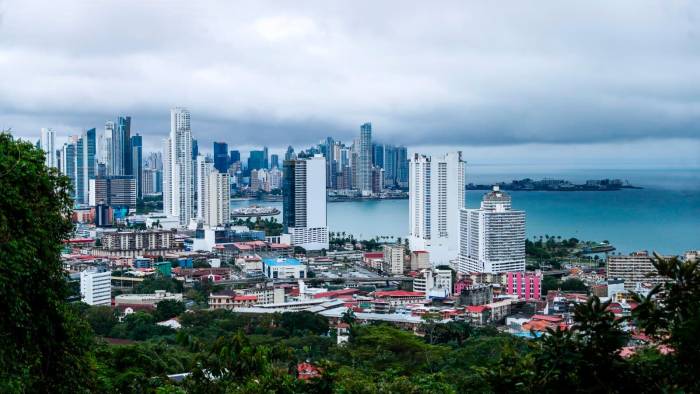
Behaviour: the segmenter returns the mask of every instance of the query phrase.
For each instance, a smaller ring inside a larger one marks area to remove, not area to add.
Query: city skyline
[[[347,142],[354,136],[356,125],[370,120],[384,143],[400,137],[413,150],[434,154],[449,146],[463,151],[470,162],[488,164],[492,156],[505,149],[510,164],[564,164],[573,156],[579,165],[671,166],[698,167],[698,108],[691,89],[698,82],[697,30],[690,16],[698,13],[700,6],[633,2],[614,7],[600,5],[532,7],[523,2],[505,11],[494,5],[445,3],[441,9],[406,10],[389,4],[378,6],[365,3],[320,7],[310,3],[289,7],[284,5],[240,7],[220,4],[203,9],[181,2],[162,10],[143,3],[129,6],[130,33],[112,27],[126,11],[117,2],[86,5],[3,2],[0,31],[6,39],[0,46],[3,97],[0,101],[0,128],[11,128],[16,136],[37,140],[41,128],[53,128],[59,135],[99,126],[119,112],[134,117],[132,129],[144,135],[144,151],[152,151],[168,133],[167,108],[184,105],[199,116],[191,125],[208,152],[212,141],[225,141],[244,150],[266,144],[272,149],[309,145],[330,135]],[[159,22],[186,16],[188,27]],[[651,148],[655,153],[652,162],[635,154]],[[157,40],[148,33],[156,26],[163,29]],[[100,31],[92,31],[92,20],[102,20]],[[50,15],[71,15],[67,18],[41,19]],[[374,61],[361,63],[349,60],[369,57]],[[52,90],[42,89],[50,79]]]

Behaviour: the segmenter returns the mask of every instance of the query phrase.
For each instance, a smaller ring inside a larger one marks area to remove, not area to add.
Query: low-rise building
[[[411,251],[410,268],[411,271],[419,271],[425,269],[430,269],[430,261],[429,252],[424,250]]]
[[[506,272],[506,283],[505,290],[506,294],[515,295],[519,298],[527,300],[538,299],[541,297],[541,287],[542,273],[538,271],[536,272]]]
[[[405,246],[398,244],[393,245],[383,245],[383,265],[382,269],[383,271],[393,275],[399,275],[403,273],[404,267],[404,262]]]
[[[208,302],[210,309],[214,310],[219,309],[227,309],[229,310],[242,307],[250,307],[256,304],[258,300],[257,296],[253,295],[242,295],[229,290],[216,293],[210,293]]]
[[[431,298],[435,297],[444,298],[451,296],[452,286],[452,271],[448,269],[426,269],[420,271],[418,275],[414,278],[413,285],[414,292],[420,292],[425,294],[426,298]]]
[[[115,297],[115,305],[120,305],[124,304],[131,305],[156,305],[160,302],[166,300],[183,302],[183,293],[171,293],[164,290],[157,290],[151,294],[123,294]]]
[[[302,279],[307,277],[307,267],[298,260],[293,258],[279,258],[275,259],[263,259],[263,272],[265,276],[271,279]]]

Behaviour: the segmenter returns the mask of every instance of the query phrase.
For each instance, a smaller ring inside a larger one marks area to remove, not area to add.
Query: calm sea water
[[[623,253],[639,250],[654,250],[661,253],[678,254],[691,249],[700,249],[700,171],[668,171],[664,174],[655,172],[650,173],[626,170],[613,174],[590,173],[576,177],[565,173],[530,176],[534,178],[549,177],[560,177],[574,181],[606,177],[619,177],[646,188],[640,190],[630,189],[613,192],[511,192],[514,208],[527,211],[527,236],[556,235],[564,237],[574,237],[585,240],[609,240]],[[351,233],[360,239],[385,235],[404,238],[408,232],[408,200],[381,200],[377,201],[357,201],[329,203],[327,212],[330,231]],[[476,180],[472,176],[468,181],[477,183],[516,179],[522,177],[504,174],[488,174]],[[279,202],[247,201],[232,201],[232,208],[256,204],[276,207],[281,210],[283,205]],[[483,191],[468,191],[466,204],[470,207],[478,207]]]

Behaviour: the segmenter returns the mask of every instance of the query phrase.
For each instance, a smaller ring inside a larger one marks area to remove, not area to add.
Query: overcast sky
[[[147,147],[157,147],[169,129],[169,108],[182,105],[191,109],[194,136],[207,151],[213,140],[225,140],[234,149],[266,144],[275,148],[310,145],[329,135],[349,143],[365,120],[373,123],[375,141],[407,144],[414,150],[464,149],[469,160],[485,164],[502,159],[509,163],[653,166],[700,166],[700,1],[541,1],[483,2],[338,1],[300,2],[51,1],[0,0],[0,128],[11,128],[17,136],[37,139],[40,127],[52,127],[65,137],[90,127],[103,128],[104,122],[121,114],[132,115],[133,130],[144,134]]]

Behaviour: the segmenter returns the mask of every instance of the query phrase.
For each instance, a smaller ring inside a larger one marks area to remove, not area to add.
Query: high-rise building
[[[228,144],[224,142],[214,142],[213,145],[214,163],[214,167],[218,172],[223,173],[227,172],[229,164],[228,149]]]
[[[371,123],[364,123],[361,127],[358,156],[358,170],[357,174],[358,182],[358,190],[364,195],[370,195],[372,191],[371,169],[372,167],[372,149],[371,134],[372,130]]]
[[[270,157],[270,168],[280,168],[279,165],[279,156],[276,154],[272,154]]]
[[[250,151],[248,162],[248,171],[257,170],[265,168],[265,150],[259,150],[257,151]]]
[[[269,168],[269,153],[268,148],[266,145],[263,149],[263,164],[262,168],[267,169]]]
[[[460,243],[459,272],[464,273],[478,272],[483,273],[490,273],[521,272],[525,270],[525,211],[512,210],[511,197],[494,186],[493,191],[485,194],[479,209],[462,209],[460,215]]]
[[[384,183],[386,188],[394,188],[396,185],[397,172],[396,149],[393,145],[384,145],[383,148],[384,152],[383,159],[384,165],[383,167],[385,171],[385,179]]]
[[[381,193],[384,189],[384,170],[378,166],[374,166],[372,169],[372,192],[376,194]]]
[[[142,176],[142,195],[153,195],[162,193],[162,170],[148,168],[144,168]]]
[[[424,155],[415,154],[411,160],[410,165],[409,215],[410,219],[409,240],[411,250],[423,250],[428,251],[434,265],[448,264],[452,260],[456,259],[458,254],[459,234],[459,212],[465,205],[465,166],[461,152],[451,152],[435,159]]]
[[[214,169],[214,162],[208,157],[198,155],[196,162],[196,176],[197,182],[196,186],[197,204],[197,219],[202,220],[208,220],[208,215],[207,211],[209,204],[208,206],[209,191],[208,187],[209,175]]]
[[[401,188],[408,188],[409,184],[409,164],[407,154],[407,147],[400,146],[396,148],[396,184]]]
[[[173,108],[171,112],[171,129],[169,137],[164,142],[164,155],[163,159],[164,169],[164,179],[163,183],[164,197],[164,214],[178,217],[181,226],[186,226],[192,217],[193,207],[193,179],[192,142],[190,112],[184,108]]]
[[[97,306],[101,305],[106,306],[111,306],[111,271],[104,268],[91,268],[80,273],[80,289],[82,301],[91,306]]]
[[[230,161],[229,165],[241,161],[241,157],[240,152],[239,150],[231,150],[230,153]]]
[[[328,249],[328,231],[326,217],[325,159],[320,154],[313,157],[284,161],[283,190],[283,221],[285,233],[289,234],[293,245],[301,247],[307,250],[317,250]]]
[[[648,284],[652,286],[665,282],[666,279],[658,274],[658,270],[653,266],[651,257],[647,251],[640,251],[625,255],[611,255],[607,257],[607,275],[608,279],[619,279],[624,281],[624,288],[628,291],[634,291],[638,284]]]
[[[82,137],[77,137],[76,145],[75,166],[76,171],[74,188],[75,186],[75,204],[85,204],[88,197],[87,192],[89,188],[85,186],[85,182],[90,182],[85,176],[87,170],[86,165],[86,158],[87,156],[85,152],[86,139]]]
[[[61,155],[61,173],[68,177],[73,188],[73,192],[72,196],[75,201],[76,195],[77,178],[76,163],[76,157],[77,149],[76,136],[72,137],[70,142],[64,144]]]
[[[130,149],[131,127],[131,116],[120,116],[117,121],[116,126],[112,134],[112,156],[111,154],[112,175],[132,175],[131,170],[131,164],[130,160],[131,154]]]
[[[55,133],[53,129],[47,128],[41,128],[40,144],[40,148],[44,151],[45,157],[45,162],[46,166],[58,168],[56,153],[55,140]]]
[[[139,134],[137,134],[133,136],[132,135],[130,144],[131,148],[131,167],[135,181],[136,191],[136,197],[140,200],[143,196],[143,154],[142,149],[143,145],[142,138]]]
[[[113,176],[99,176],[90,181],[91,189],[89,201],[90,205],[95,205],[103,203],[111,207],[127,207],[131,209],[136,209],[136,182],[134,176],[130,175]]]
[[[288,146],[288,147],[285,154],[285,161],[287,160],[291,160],[296,159],[296,154],[295,156],[294,149],[290,146]]]
[[[107,121],[105,124],[104,131],[101,137],[98,141],[98,161],[104,164],[109,175],[113,174],[113,166],[112,162],[113,152],[113,145],[115,130],[115,123],[111,121]]]
[[[379,167],[384,168],[384,145],[382,144],[373,144],[373,149],[372,162],[374,166],[378,166]]]
[[[209,174],[207,184],[208,193],[206,214],[205,221],[209,226],[222,226],[226,224],[230,221],[230,199],[229,178],[228,173],[221,173],[215,170]]]
[[[95,160],[96,154],[96,129],[92,128],[84,132],[82,136],[82,152],[83,156],[82,160],[82,192],[83,198],[82,203],[87,204],[90,191],[90,180],[95,178],[97,165]]]
[[[383,245],[383,271],[393,275],[399,275],[403,273],[404,269],[404,264],[405,246],[398,244],[392,245]]]

